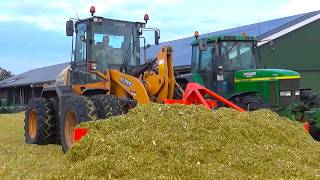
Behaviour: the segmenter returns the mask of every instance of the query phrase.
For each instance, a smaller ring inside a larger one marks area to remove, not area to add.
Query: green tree
[[[10,77],[14,75],[11,73],[11,72],[0,67],[0,81]]]

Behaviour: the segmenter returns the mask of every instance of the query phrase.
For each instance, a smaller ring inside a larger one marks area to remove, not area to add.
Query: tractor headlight
[[[281,93],[280,91],[280,96],[291,96],[291,91],[282,91]]]
[[[300,95],[300,91],[295,91],[295,95],[298,96]]]

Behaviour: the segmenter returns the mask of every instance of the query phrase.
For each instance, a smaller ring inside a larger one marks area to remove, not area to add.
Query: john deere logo
[[[251,77],[256,76],[256,72],[246,72],[248,73],[243,73],[243,76],[247,77]]]
[[[133,83],[130,81],[122,77],[121,76],[120,81],[121,83],[128,87],[131,87]]]

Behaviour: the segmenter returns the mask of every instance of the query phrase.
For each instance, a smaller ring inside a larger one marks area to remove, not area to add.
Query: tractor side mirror
[[[158,45],[159,45],[160,34],[159,31],[155,31],[155,44]]]
[[[271,51],[275,51],[276,49],[275,44],[273,40],[272,39],[269,43],[269,48],[270,46]]]
[[[206,51],[207,49],[207,39],[202,39],[200,40],[199,41],[199,50],[202,51]]]
[[[66,35],[69,36],[73,36],[74,30],[74,24],[72,20],[68,20],[67,22],[66,20]]]
[[[86,39],[84,35],[81,35],[80,38],[81,42],[82,42],[86,43]]]

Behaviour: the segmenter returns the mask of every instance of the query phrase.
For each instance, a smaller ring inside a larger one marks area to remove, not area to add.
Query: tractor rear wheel
[[[320,131],[318,127],[314,124],[309,124],[310,130],[309,132],[312,137],[317,141],[320,141]]]
[[[320,107],[320,98],[319,94],[311,90],[301,90],[300,99],[301,103],[302,101],[303,107],[304,107],[306,111],[312,108],[316,108]]]
[[[39,97],[41,98],[33,98],[30,100],[28,105],[26,109],[25,118],[25,127],[24,125],[25,133],[25,139],[28,144],[38,144],[42,145],[49,144],[53,142],[54,134],[54,124],[56,120],[55,118],[54,109],[52,105],[49,100]]]
[[[64,106],[62,113],[62,118],[60,124],[60,132],[61,144],[63,152],[66,153],[73,144],[74,143],[73,139],[74,127],[80,123],[88,121],[93,121],[98,119],[98,115],[97,110],[91,98],[78,96],[74,96],[67,99]]]
[[[249,111],[253,111],[261,109],[271,109],[271,108],[268,104],[264,103],[262,99],[257,94],[251,93],[250,94],[238,95],[240,96],[233,97],[230,99],[228,99],[232,102],[245,110]]]
[[[122,101],[117,98],[113,96],[101,94],[93,96],[92,95],[92,99],[96,105],[98,109],[99,115],[99,119],[104,119],[108,118],[112,116],[116,116],[124,114],[128,112],[128,109]]]
[[[174,90],[173,99],[182,99],[183,97],[183,93],[184,93],[182,88],[177,82],[174,87]]]

